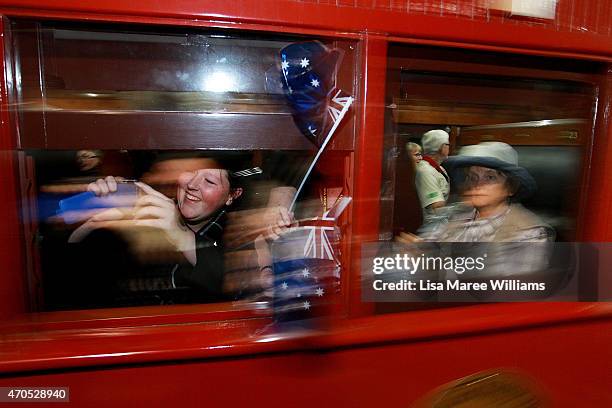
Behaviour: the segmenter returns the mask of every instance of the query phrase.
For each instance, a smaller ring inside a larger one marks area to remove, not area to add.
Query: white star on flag
[[[316,79],[312,79],[311,84],[311,86],[316,87],[314,88],[319,87],[320,84],[318,80]]]
[[[307,58],[303,58],[300,62],[300,66],[303,68],[306,68],[309,64],[309,60]]]
[[[324,293],[324,291],[321,287],[317,288],[315,292],[318,295],[316,296],[322,297]]]
[[[305,310],[309,310],[311,305],[309,301],[305,301],[303,304],[303,306]]]
[[[310,276],[310,273],[308,269],[303,269],[302,272],[302,276],[306,278]]]
[[[284,281],[281,285],[281,287],[283,290],[287,290],[288,286],[289,285],[285,282]]]
[[[282,61],[282,64],[281,65],[283,70],[287,70],[289,68],[289,64],[288,61]]]

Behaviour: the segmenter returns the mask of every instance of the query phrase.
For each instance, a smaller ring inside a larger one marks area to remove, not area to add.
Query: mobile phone
[[[70,224],[78,222],[90,217],[94,210],[134,206],[138,198],[138,187],[132,182],[117,182],[117,191],[103,196],[97,196],[92,192],[83,192],[59,201],[59,208],[56,214],[62,218],[66,224]]]

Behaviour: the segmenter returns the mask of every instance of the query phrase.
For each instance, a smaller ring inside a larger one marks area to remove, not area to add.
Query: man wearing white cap
[[[422,144],[425,155],[422,161],[417,165],[416,172],[416,185],[417,191],[424,214],[426,220],[434,213],[436,208],[442,207],[445,205],[448,198],[450,188],[448,175],[446,171],[440,164],[448,158],[449,152],[449,135],[445,130],[435,129],[424,133],[422,139]]]

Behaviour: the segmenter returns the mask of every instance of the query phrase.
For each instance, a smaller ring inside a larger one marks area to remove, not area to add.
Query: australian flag
[[[340,291],[341,256],[340,249],[341,231],[337,220],[351,202],[351,198],[340,195],[331,208],[318,217],[302,220],[299,227],[291,228],[273,243],[272,250],[274,265],[274,298],[273,303],[276,322],[295,322],[324,316],[330,312],[330,307],[334,302],[335,295]]]
[[[350,201],[348,197],[338,199],[334,210],[327,211],[320,217],[300,221],[300,226],[291,228],[272,244],[274,279],[274,292],[273,305],[276,322],[294,322],[324,316],[339,289],[341,269],[339,251],[340,231],[336,224],[339,215]],[[329,48],[317,41],[292,43],[280,51],[281,78],[286,99],[293,112],[294,121],[302,133],[317,145],[319,149],[298,189],[291,208],[313,168],[354,100],[351,96],[343,96],[335,86],[337,70],[342,56],[341,51]]]
[[[335,79],[342,55],[340,50],[328,48],[319,41],[293,43],[283,48],[280,53],[281,65],[281,80],[286,98],[293,111],[293,118],[300,131],[319,147],[338,116],[340,110],[336,108],[329,110],[340,96],[340,92],[335,87]]]
[[[301,222],[299,227],[292,228],[275,241],[272,247],[272,251],[274,259],[274,299],[273,304],[276,322],[284,322],[308,319],[323,316],[333,299],[333,295],[339,291],[340,281],[339,242],[340,232],[333,218],[321,217]]]

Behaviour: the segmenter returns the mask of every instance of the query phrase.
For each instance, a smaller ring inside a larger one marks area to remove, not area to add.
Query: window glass
[[[381,222],[381,238],[408,247],[417,243],[482,243],[519,242],[536,247],[542,242],[571,242],[578,240],[580,203],[585,194],[583,183],[588,144],[591,139],[597,92],[594,78],[601,67],[588,63],[580,68],[576,62],[444,49],[429,49],[396,45],[390,47],[388,63],[388,118],[385,135]],[[530,279],[536,274],[520,273],[520,266],[510,259],[526,259],[518,246],[504,264],[498,259],[505,278]],[[423,306],[413,300],[404,304],[377,303],[380,312],[414,309]],[[418,249],[419,255],[432,256],[439,252]],[[446,283],[448,275],[439,280]]]
[[[487,142],[500,142],[508,144],[517,152],[519,162],[536,180],[539,189],[522,203],[527,207],[532,207],[555,228],[563,240],[570,241],[575,238],[576,197],[580,195],[580,179],[585,145],[590,137],[595,99],[595,91],[592,85],[577,82],[459,73],[428,73],[401,71],[401,84],[393,113],[394,129],[393,151],[397,153],[396,166],[411,166],[405,161],[413,157],[418,167],[427,168],[421,158],[436,156],[437,161],[443,162],[448,156],[433,150],[442,140],[430,139],[436,146],[424,144],[423,135],[432,130],[441,130],[448,135],[449,155],[457,155],[463,146]],[[407,194],[410,184],[410,170],[396,172],[396,197],[421,207],[421,216],[426,217],[433,213],[426,191],[421,192],[415,187],[417,197],[406,198],[397,196]],[[397,219],[393,226],[394,230],[416,233],[422,225],[414,216],[403,214],[407,221]],[[459,184],[452,184],[444,203],[460,200]],[[562,180],[562,185],[554,185]]]
[[[31,170],[37,190],[28,207],[37,213],[37,244],[29,248],[39,260],[37,264],[45,310],[98,307],[191,303],[243,299],[265,299],[268,277],[259,264],[272,240],[258,253],[254,246],[255,237],[268,235],[268,230],[278,219],[270,199],[286,200],[311,157],[308,152],[268,152],[236,151],[231,152],[78,150],[74,151],[25,151],[24,155],[33,166]],[[182,244],[174,234],[182,230],[195,233],[196,255],[199,267],[191,268],[180,249]],[[228,172],[235,173],[256,168],[266,170],[265,174],[228,177]],[[292,164],[289,168],[281,163],[289,158]],[[117,189],[106,195],[104,189]],[[162,224],[174,221],[176,226]]]
[[[15,78],[12,96],[18,108],[13,111],[20,148],[18,152],[21,204],[27,263],[26,280],[32,311],[220,302],[238,300],[279,304],[274,313],[284,316],[309,316],[333,300],[340,289],[343,261],[340,242],[346,238],[346,208],[350,200],[350,169],[354,132],[349,110],[354,93],[354,42],[329,39],[279,37],[241,32],[208,32],[158,28],[61,24],[18,21],[11,22]],[[332,143],[313,166],[313,161],[327,137]],[[314,233],[316,244],[308,240]]]

